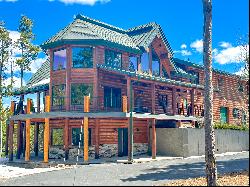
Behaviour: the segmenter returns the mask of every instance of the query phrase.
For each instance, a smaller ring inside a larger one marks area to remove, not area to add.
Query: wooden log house
[[[50,152],[54,147],[60,146],[65,153],[66,160],[72,156],[71,152],[79,145],[79,134],[83,134],[82,143],[84,150],[84,160],[88,161],[88,156],[101,157],[118,155],[119,156],[129,155],[133,149],[133,154],[152,153],[152,158],[156,158],[156,137],[155,128],[177,128],[185,126],[193,127],[198,125],[197,120],[202,120],[204,109],[203,105],[204,75],[203,66],[191,62],[173,58],[173,52],[160,26],[155,23],[151,23],[126,30],[92,19],[79,14],[71,23],[40,46],[46,51],[49,58],[32,77],[24,89],[15,91],[15,95],[19,96],[32,93],[37,95],[36,110],[31,112],[31,100],[27,101],[26,112],[21,102],[11,103],[13,113],[7,130],[8,136],[8,143],[7,148],[10,160],[13,160],[13,125],[18,124],[17,145],[17,158],[25,152],[25,161],[30,160],[30,125],[35,125],[34,142],[35,155],[38,156],[38,136],[39,126],[43,126],[44,136],[43,144],[44,162],[49,162]],[[247,82],[238,76],[217,70],[213,70],[214,96],[214,120],[224,123],[232,123],[241,125],[247,121],[248,115],[242,112],[248,102],[245,98],[248,94]],[[54,135],[60,131],[61,145],[54,145]],[[40,94],[43,93],[44,110],[41,110]],[[239,118],[240,114],[244,118]]]

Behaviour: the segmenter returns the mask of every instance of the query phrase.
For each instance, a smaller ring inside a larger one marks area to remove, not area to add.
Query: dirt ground
[[[244,172],[232,173],[223,175],[218,177],[217,185],[222,186],[249,186],[249,171],[242,171]],[[162,185],[166,186],[207,186],[207,183],[205,178],[204,177],[200,177],[200,178],[189,179],[183,180],[178,180],[168,183]]]

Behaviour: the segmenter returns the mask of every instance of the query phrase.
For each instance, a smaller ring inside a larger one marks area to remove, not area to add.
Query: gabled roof
[[[138,54],[141,51],[133,41],[131,37],[129,37],[125,30],[110,25],[93,19],[87,17],[82,15],[77,15],[73,22],[66,27],[40,46],[45,49],[55,46],[68,43],[73,44],[85,43],[87,44],[111,46],[124,49]]]

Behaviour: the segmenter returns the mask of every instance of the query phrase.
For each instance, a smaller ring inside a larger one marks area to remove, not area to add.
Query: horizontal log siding
[[[50,81],[52,82],[52,86],[55,85],[66,84],[66,71],[64,70],[60,71],[52,71],[51,74],[51,79]]]
[[[157,114],[161,114],[164,113],[163,107],[161,106],[160,105],[159,101],[158,99],[159,95],[167,95],[167,100],[168,98],[167,104],[168,102],[167,108],[167,112],[168,114],[172,114],[173,113],[172,108],[172,90],[168,90],[156,88],[155,91],[156,92],[155,95],[155,106],[156,112]]]

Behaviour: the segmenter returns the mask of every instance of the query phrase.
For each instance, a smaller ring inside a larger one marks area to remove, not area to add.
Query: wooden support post
[[[69,154],[69,118],[67,118],[65,119],[64,134],[64,143],[65,155],[65,159],[68,160]]]
[[[42,112],[40,110],[40,92],[37,92],[37,113],[38,113]]]
[[[150,147],[150,121],[151,120],[147,119],[147,136],[148,148],[148,152],[147,150],[149,156],[151,154]]]
[[[50,132],[48,131],[50,131],[49,122],[49,118],[45,118],[44,133],[44,162],[47,163],[48,163],[49,153],[49,136]],[[46,102],[45,106],[46,104],[45,112],[50,112],[50,96],[46,96],[46,99],[45,104]]]
[[[122,96],[122,111],[126,113],[128,112],[128,99],[127,98],[129,97],[125,96]]]
[[[8,156],[8,152],[9,148],[8,150],[9,138],[9,126],[11,125],[7,124],[6,125],[6,136],[5,149],[5,156]]]
[[[155,83],[152,83],[151,90],[151,99],[152,97],[151,104],[152,104],[151,107],[152,111],[151,109],[152,114],[155,114],[155,104],[156,106],[155,97]]]
[[[22,148],[21,145],[22,147],[21,142],[22,140],[20,139],[22,138],[21,135],[22,131],[21,133],[22,129],[22,126],[21,121],[18,121],[17,128],[17,151],[16,158],[19,159],[20,159],[21,152]]]
[[[25,157],[25,161],[30,161],[30,129],[31,121],[30,119],[26,119],[26,144]],[[27,114],[30,114],[31,110],[31,99],[28,98],[27,101]]]
[[[23,157],[25,157],[26,143],[26,122],[24,122],[23,125],[22,134],[23,132],[23,141],[22,139],[23,143]]]
[[[9,147],[9,161],[13,161],[13,141],[14,125],[14,121],[12,120],[10,120],[9,129],[9,139],[8,137],[9,143],[8,141]],[[15,105],[14,101],[11,101],[11,105],[10,112],[13,114],[14,113]]]
[[[84,117],[84,162],[87,163],[88,161],[88,136],[89,138],[88,131],[88,117]],[[90,98],[89,96],[84,96],[84,112],[89,112]]]
[[[156,126],[155,122],[156,123],[155,121],[157,120],[153,119],[152,120],[152,159],[156,159],[156,131],[155,124]]]
[[[194,101],[195,91],[193,88],[191,91],[191,115],[194,116]]]
[[[37,122],[35,123],[34,134],[34,148],[35,156],[37,157],[38,156],[39,148],[39,144],[38,140],[39,134],[39,123]]]
[[[150,46],[149,49],[149,54],[148,52],[149,58],[149,75],[152,75],[152,46]]]
[[[132,85],[131,81],[131,77],[127,77],[127,104],[128,102],[127,107],[128,107],[127,110],[128,108],[127,112],[130,112],[130,93],[131,83]]]
[[[95,119],[95,159],[98,159],[99,157],[99,146],[100,142],[99,133],[99,123],[100,123],[99,119]]]
[[[172,89],[172,107],[173,115],[176,115],[176,89],[174,86]]]
[[[141,68],[142,70],[141,63],[141,55],[139,55],[137,59],[137,69],[138,73],[141,73],[142,72]]]
[[[70,86],[71,70],[71,58],[72,60],[71,56],[72,58],[71,51],[71,47],[67,47],[67,52],[66,50],[67,55],[67,59],[66,72],[66,88],[65,92],[66,94],[65,103],[66,111],[70,111],[71,101]]]

